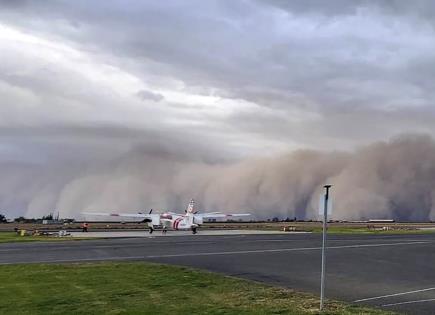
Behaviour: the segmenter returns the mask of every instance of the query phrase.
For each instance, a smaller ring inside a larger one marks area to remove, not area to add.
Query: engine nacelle
[[[160,214],[151,214],[151,222],[153,226],[159,226],[160,224]]]
[[[193,223],[196,224],[200,225],[203,224],[203,217],[199,215],[195,215],[194,218]]]

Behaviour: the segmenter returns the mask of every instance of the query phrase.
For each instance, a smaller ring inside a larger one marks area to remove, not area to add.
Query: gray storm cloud
[[[435,58],[435,5],[428,0],[409,3],[402,1],[330,0],[285,1],[277,0],[214,1],[96,1],[89,5],[89,1],[0,1],[0,199],[0,211],[12,218],[19,215],[40,216],[58,209],[64,217],[78,217],[83,210],[143,211],[152,208],[164,210],[182,210],[190,198],[197,198],[200,209],[214,211],[252,211],[259,219],[275,216],[314,219],[322,184],[333,183],[334,217],[344,219],[387,217],[404,220],[427,220],[433,218],[434,184],[435,91],[433,87]],[[379,143],[398,134],[410,134]]]
[[[158,102],[164,99],[164,96],[160,94],[151,92],[151,91],[142,90],[136,93],[137,97],[138,97],[143,100],[151,100],[157,102]]]
[[[190,198],[196,198],[200,209],[211,211],[250,211],[258,218],[269,218],[274,216],[316,219],[318,202],[323,184],[328,183],[333,184],[334,218],[351,220],[375,218],[393,218],[399,220],[432,220],[435,216],[435,142],[431,137],[423,135],[404,135],[385,142],[377,142],[360,148],[353,152],[328,152],[309,150],[300,150],[274,157],[250,159],[236,162],[205,162],[201,158],[183,155],[156,147],[145,150],[137,148],[118,158],[103,164],[72,165],[68,163],[48,166],[29,166],[25,169],[21,165],[3,164],[0,182],[1,208],[20,207],[26,210],[26,216],[32,217],[43,215],[56,208],[63,217],[80,217],[80,212],[85,210],[144,211],[150,208],[162,210],[182,210]]]

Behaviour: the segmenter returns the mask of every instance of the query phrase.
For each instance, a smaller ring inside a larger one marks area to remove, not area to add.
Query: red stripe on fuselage
[[[176,230],[178,230],[178,227],[181,220],[183,220],[183,218],[181,217],[176,219],[175,219],[173,223],[173,228]]]
[[[181,222],[184,218],[180,218],[178,222],[177,223],[177,231],[179,228],[179,226]]]

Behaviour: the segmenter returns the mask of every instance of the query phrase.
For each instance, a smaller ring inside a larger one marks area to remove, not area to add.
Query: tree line
[[[42,223],[42,221],[46,220],[51,221],[49,220],[54,220],[54,218],[53,214],[49,214],[40,218],[27,218],[23,216],[19,216],[19,217],[13,219],[12,222],[19,223]],[[0,214],[0,223],[7,223],[9,222],[4,214]]]

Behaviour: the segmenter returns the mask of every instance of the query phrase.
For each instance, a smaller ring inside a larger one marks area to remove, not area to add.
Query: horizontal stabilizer
[[[198,214],[194,216],[199,216],[203,218],[203,219],[214,218],[224,218],[241,217],[248,216],[252,215],[248,213],[232,214],[229,214],[214,212],[210,213],[208,213]]]
[[[152,214],[134,213],[112,213],[94,212],[82,212],[82,214],[92,216],[102,216],[119,217],[123,217],[142,218],[151,218]]]

